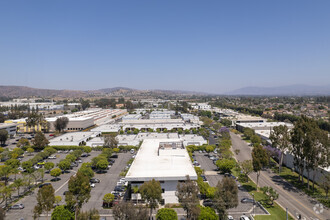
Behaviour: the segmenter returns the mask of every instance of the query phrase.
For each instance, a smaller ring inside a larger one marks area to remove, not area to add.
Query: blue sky
[[[121,86],[139,89],[176,89],[220,93],[247,86],[277,86],[295,84],[324,85],[330,84],[330,0],[309,1],[297,0],[240,0],[213,1],[175,0],[152,0],[148,1],[138,0],[103,0],[87,1],[79,0],[33,1],[0,0],[0,85],[22,85],[40,88],[63,89],[94,89]]]

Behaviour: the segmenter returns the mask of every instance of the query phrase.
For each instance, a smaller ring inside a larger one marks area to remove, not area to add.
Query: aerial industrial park
[[[322,205],[322,213],[317,214],[311,209],[303,209],[308,204],[314,204],[309,198],[291,190],[299,186],[278,174],[278,169],[293,176],[300,174],[309,181],[308,187],[314,188],[317,183],[317,190],[321,190],[326,176],[330,175],[330,167],[323,162],[313,169],[299,170],[297,153],[291,145],[295,144],[292,139],[298,122],[272,120],[261,115],[244,113],[240,110],[219,107],[215,99],[211,98],[209,102],[190,102],[186,100],[159,100],[137,101],[121,98],[116,100],[118,108],[100,107],[97,100],[82,99],[71,105],[76,100],[66,100],[64,105],[53,103],[42,109],[36,99],[22,100],[9,101],[1,103],[3,119],[0,130],[8,136],[2,141],[1,165],[4,187],[10,187],[10,194],[3,193],[3,209],[7,218],[22,219],[43,218],[59,219],[55,216],[67,212],[70,219],[77,215],[80,220],[85,213],[105,219],[121,219],[120,215],[126,215],[125,219],[136,219],[128,216],[141,214],[137,219],[158,218],[164,210],[174,212],[179,219],[196,219],[195,210],[201,216],[203,212],[216,216],[223,210],[225,216],[220,218],[237,219],[252,219],[266,216],[294,218],[296,214],[321,219],[329,214],[326,203],[314,203]],[[39,205],[43,202],[39,195],[44,187],[50,187],[55,200],[47,201],[53,205],[38,212]],[[85,192],[73,189],[78,173],[86,176],[89,189]],[[256,149],[265,154],[260,159],[261,167],[257,170],[255,154]],[[221,187],[230,187],[233,191],[229,192],[231,199],[222,194]],[[83,194],[85,199],[70,201],[70,195]],[[285,140],[277,133],[286,128],[287,135],[292,137]],[[18,114],[14,115],[14,109],[19,107],[23,118],[16,118]],[[320,152],[327,154],[327,140],[323,149],[319,148]],[[131,204],[135,211],[128,212],[127,208]],[[299,199],[299,203],[292,203],[291,199]],[[219,201],[229,205],[219,207]],[[287,146],[284,150],[278,143]],[[169,108],[163,108],[165,102]],[[244,112],[253,110],[246,108]],[[72,209],[67,208],[73,203]],[[276,175],[282,179],[276,180]],[[273,191],[263,191],[268,188]],[[17,186],[19,179],[22,183]]]
[[[89,1],[84,0],[56,1],[32,0],[26,1],[0,0],[0,220],[227,220],[330,220],[330,25],[330,0],[275,0],[262,1],[250,0],[207,0],[128,0],[124,1],[108,0]]]

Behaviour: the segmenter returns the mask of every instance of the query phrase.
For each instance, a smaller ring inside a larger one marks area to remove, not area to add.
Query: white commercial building
[[[192,108],[198,110],[211,110],[212,106],[207,103],[190,103]]]
[[[17,124],[15,123],[0,123],[0,130],[4,129],[5,130],[7,131],[9,136],[11,136],[11,137],[16,135],[17,128]]]
[[[49,145],[52,146],[78,146],[85,145],[87,141],[100,135],[100,132],[69,132],[71,133],[66,133],[57,137],[54,138],[48,141],[50,142]]]
[[[145,139],[142,144],[125,178],[129,182],[131,187],[142,185],[145,181],[149,181],[153,179],[160,181],[163,192],[162,197],[165,203],[178,203],[178,197],[175,195],[177,186],[179,181],[185,181],[188,175],[192,180],[197,180],[197,175],[189,157],[188,153],[180,139]]]
[[[154,130],[159,129],[162,131],[165,129],[169,130],[176,129],[183,129],[181,130],[196,128],[200,128],[201,125],[196,123],[186,122],[181,119],[143,119],[139,120],[132,120],[125,122],[124,121],[119,123],[123,128],[123,130],[146,129],[144,130],[152,129]]]
[[[96,131],[104,133],[112,133],[119,132],[119,131],[121,128],[122,127],[118,124],[103,124],[105,125],[101,125],[98,127],[91,129],[91,131]]]

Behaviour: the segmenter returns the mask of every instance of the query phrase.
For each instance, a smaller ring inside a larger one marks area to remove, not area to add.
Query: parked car
[[[95,183],[90,183],[90,186],[93,188],[95,188]]]
[[[88,157],[88,154],[86,153],[84,153],[80,156],[83,157]]]
[[[63,195],[67,195],[65,194],[69,193],[69,191],[65,191],[64,190]]]
[[[80,159],[75,162],[82,163],[82,160]]]
[[[45,165],[46,162],[44,161],[40,162],[36,163],[39,165]]]
[[[125,187],[121,186],[116,186],[114,189],[114,191],[120,192],[124,192],[125,191]]]
[[[56,159],[56,156],[49,156],[48,159]]]
[[[100,183],[100,180],[96,178],[91,178],[90,181],[92,183]]]
[[[133,150],[132,148],[130,151],[131,154],[134,154],[135,152],[134,148]]]
[[[240,217],[240,220],[250,220],[247,216],[243,215]]]
[[[213,205],[213,201],[208,199],[207,199],[203,201],[203,206],[208,207],[212,207]]]
[[[205,175],[201,175],[201,179],[202,178],[204,182],[207,181],[207,177],[206,179]]]
[[[228,215],[227,218],[227,220],[234,220],[234,218],[232,216]]]
[[[241,203],[254,203],[254,200],[249,198],[243,198],[242,200],[241,198]]]
[[[27,170],[21,167],[18,167],[17,169],[22,172],[25,172]]]
[[[51,185],[51,183],[44,183],[40,185],[39,188],[43,188],[42,187],[47,185]]]
[[[111,158],[118,158],[118,156],[119,155],[115,154],[110,157]]]
[[[25,206],[21,203],[17,204],[16,204],[12,206],[11,205],[11,209],[23,209],[24,207]]]

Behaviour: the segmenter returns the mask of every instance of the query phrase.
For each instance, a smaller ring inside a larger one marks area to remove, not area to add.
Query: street
[[[259,178],[259,187],[270,186],[276,190],[279,194],[279,198],[275,201],[283,208],[288,208],[288,212],[295,217],[299,214],[307,220],[318,219],[329,219],[330,214],[329,210],[325,206],[322,213],[316,214],[313,209],[317,201],[313,201],[313,199],[307,196],[301,191],[285,181],[278,175],[273,173],[269,170],[260,171],[262,172]],[[241,162],[245,160],[251,160],[252,147],[248,146],[246,142],[242,140],[240,136],[230,132],[232,143],[232,148],[234,152],[236,149],[240,150],[238,155],[234,154],[237,160]],[[257,178],[256,173],[251,173],[250,177],[255,183]]]

